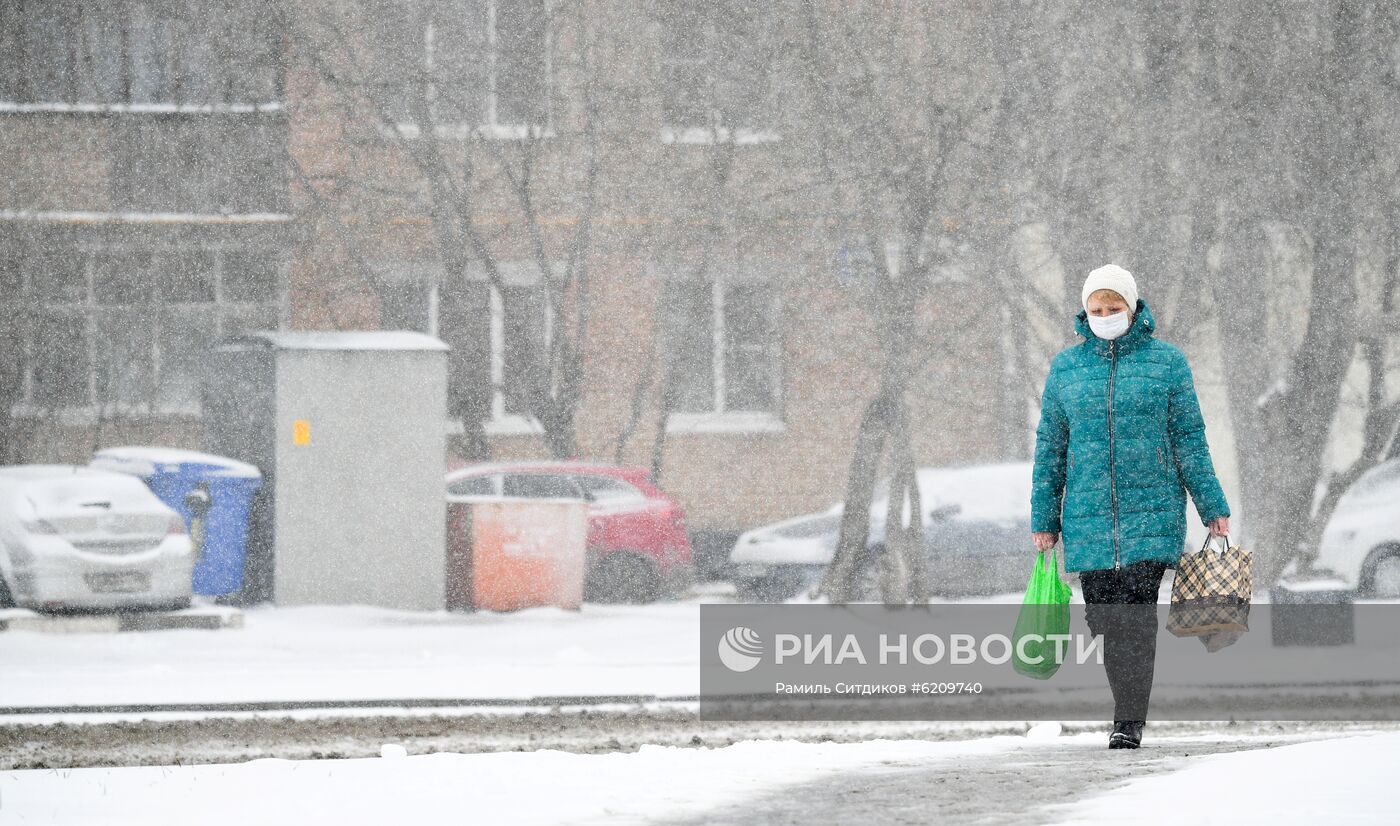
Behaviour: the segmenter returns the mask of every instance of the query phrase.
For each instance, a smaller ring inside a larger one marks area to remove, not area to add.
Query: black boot
[[[1145,721],[1115,721],[1113,731],[1110,736],[1109,743],[1109,749],[1133,748],[1139,748]]]

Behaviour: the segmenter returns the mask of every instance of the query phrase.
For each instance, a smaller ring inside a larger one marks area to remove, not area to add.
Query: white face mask
[[[1115,339],[1127,332],[1130,326],[1130,314],[1126,311],[1103,317],[1088,315],[1088,323],[1093,333],[1100,339],[1109,340]]]

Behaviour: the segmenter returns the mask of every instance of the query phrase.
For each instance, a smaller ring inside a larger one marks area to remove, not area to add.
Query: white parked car
[[[1359,478],[1339,500],[1323,532],[1314,567],[1329,569],[1363,597],[1400,598],[1400,458],[1377,465]]]
[[[1031,462],[923,468],[916,472],[923,514],[925,550],[932,587],[940,595],[998,594],[1024,590],[1034,564],[1030,533]],[[754,529],[742,534],[730,554],[740,598],[782,602],[818,580],[833,557],[843,508],[838,504],[825,511]],[[875,487],[868,544],[876,554],[883,553],[889,484],[886,479]],[[873,585],[870,571],[862,579]]]
[[[194,554],[182,517],[159,500],[139,478],[123,474],[65,465],[0,466],[0,603],[43,610],[88,609],[171,608],[186,607],[191,601]]]
[[[814,584],[834,556],[843,506],[838,503],[826,511],[797,517],[747,531],[739,536],[729,556],[738,595],[748,601],[781,602],[794,596],[809,584]]]

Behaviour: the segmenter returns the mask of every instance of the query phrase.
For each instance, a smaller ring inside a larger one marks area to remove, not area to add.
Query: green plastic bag
[[[1047,638],[1053,634],[1068,635],[1070,624],[1069,606],[1072,590],[1060,577],[1057,557],[1052,550],[1051,562],[1046,563],[1044,552],[1040,551],[1018,616],[1012,639],[1013,643],[1012,662],[1017,673],[1036,679],[1048,679],[1056,673],[1060,664],[1056,659],[1056,641]],[[1029,635],[1036,635],[1038,639],[1027,640],[1023,647],[1021,639]],[[1062,650],[1067,650],[1067,643],[1061,642]]]

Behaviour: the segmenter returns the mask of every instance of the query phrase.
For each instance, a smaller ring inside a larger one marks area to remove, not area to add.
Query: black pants
[[[1162,579],[1168,566],[1164,563],[1149,560],[1131,564],[1118,569],[1080,571],[1081,588],[1086,605],[1085,614],[1092,635],[1103,635],[1104,663],[1115,706],[1114,720],[1146,720],[1154,672],[1158,618],[1156,603]]]

